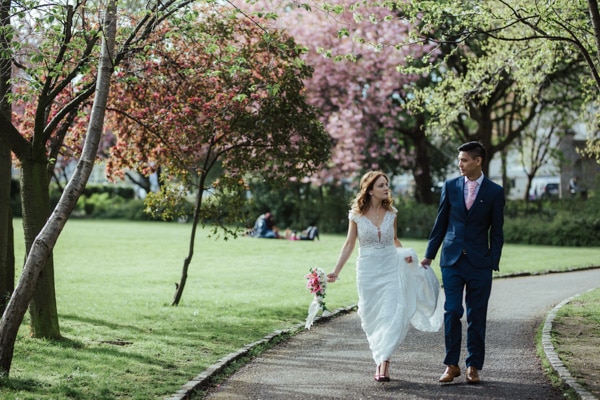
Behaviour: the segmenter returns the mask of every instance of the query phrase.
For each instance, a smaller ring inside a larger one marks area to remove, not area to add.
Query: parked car
[[[539,181],[534,185],[533,185],[530,191],[530,200],[540,200],[557,199],[561,197],[560,183],[555,181]]]
[[[541,196],[542,199],[557,198],[559,198],[560,194],[560,188],[558,183],[548,183],[543,186]]]

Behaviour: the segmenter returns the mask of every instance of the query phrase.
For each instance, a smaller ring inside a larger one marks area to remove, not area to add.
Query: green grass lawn
[[[312,298],[305,286],[304,276],[310,267],[317,266],[329,271],[333,268],[344,239],[343,235],[322,235],[318,242],[255,239],[243,237],[226,241],[207,237],[208,229],[198,235],[194,256],[180,306],[170,306],[187,251],[191,228],[189,224],[117,221],[89,221],[73,220],[68,222],[55,248],[55,276],[61,332],[65,340],[55,342],[30,339],[26,320],[17,341],[10,379],[0,382],[0,398],[5,399],[158,399],[173,394],[185,383],[222,357],[276,330],[292,327],[303,321]],[[600,260],[600,249],[505,245],[500,275],[527,272],[535,273],[593,266]],[[341,280],[328,288],[326,302],[330,310],[355,304],[356,296],[353,256],[341,274]],[[15,221],[17,260],[23,260],[21,221]],[[421,258],[426,245],[425,241],[403,240],[404,246],[414,248]],[[569,264],[559,263],[566,253]],[[439,276],[438,264],[434,261],[435,269]]]
[[[597,354],[600,343],[600,288],[585,293],[572,299],[558,310],[552,326],[551,337],[553,344],[560,359],[567,368],[571,376],[593,395],[597,396],[600,392],[600,359]],[[578,394],[570,398],[580,399]]]

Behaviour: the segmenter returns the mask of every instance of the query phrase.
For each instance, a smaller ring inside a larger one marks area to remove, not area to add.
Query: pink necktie
[[[466,202],[466,206],[467,210],[469,210],[475,201],[476,193],[477,182],[468,180],[467,179],[468,191]]]

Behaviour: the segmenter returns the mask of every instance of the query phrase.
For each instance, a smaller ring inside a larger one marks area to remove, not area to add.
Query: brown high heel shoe
[[[386,360],[376,368],[375,380],[379,382],[388,382],[390,381],[389,372],[389,360]]]

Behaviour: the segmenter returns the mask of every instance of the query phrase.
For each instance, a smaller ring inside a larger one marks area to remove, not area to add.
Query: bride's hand
[[[327,274],[327,280],[329,283],[333,283],[334,282],[338,279],[338,275],[332,272],[332,273]]]

